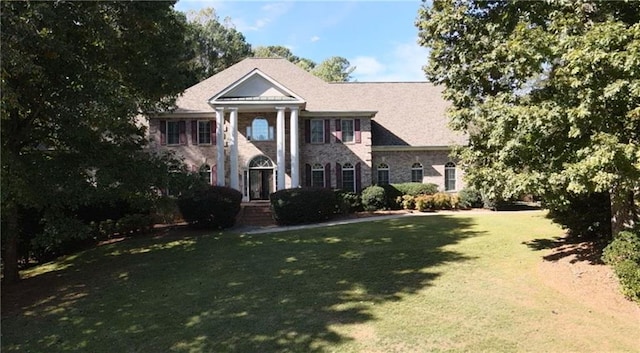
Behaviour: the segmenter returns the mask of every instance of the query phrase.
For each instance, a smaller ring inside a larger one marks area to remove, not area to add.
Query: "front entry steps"
[[[271,226],[275,225],[270,208],[270,203],[267,201],[254,201],[241,204],[241,209],[236,221],[236,226]]]

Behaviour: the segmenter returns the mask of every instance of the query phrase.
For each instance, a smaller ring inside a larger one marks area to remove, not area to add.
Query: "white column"
[[[291,107],[290,120],[290,148],[291,170],[291,187],[296,188],[300,186],[299,175],[299,140],[298,117],[298,107]]]
[[[224,108],[222,107],[215,108],[216,112],[216,146],[217,156],[216,160],[217,180],[217,186],[225,186],[225,175],[224,152],[224,112]]]
[[[276,107],[277,113],[276,133],[277,139],[277,178],[276,189],[280,190],[285,188],[285,118],[284,120],[285,112],[286,107]]]
[[[238,147],[237,143],[238,129],[238,108],[229,108],[230,112],[230,128],[231,132],[229,141],[230,149],[230,187],[240,191],[239,183],[238,170]]]

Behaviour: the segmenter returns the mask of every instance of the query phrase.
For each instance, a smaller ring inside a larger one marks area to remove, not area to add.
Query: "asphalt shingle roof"
[[[373,145],[378,146],[392,145],[399,146],[445,146],[467,143],[464,136],[449,129],[445,111],[450,104],[442,98],[442,89],[427,82],[397,82],[367,83],[354,82],[340,83],[328,83],[284,59],[276,58],[248,58],[209,78],[187,89],[177,100],[175,113],[205,113],[215,111],[208,103],[209,99],[234,83],[256,68],[306,101],[306,112],[319,112],[377,111],[372,125]]]

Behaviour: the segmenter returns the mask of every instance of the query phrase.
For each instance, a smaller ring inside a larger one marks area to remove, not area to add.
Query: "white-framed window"
[[[166,141],[168,145],[179,145],[180,143],[180,122],[178,121],[167,121],[166,124]]]
[[[201,120],[203,121],[198,121],[197,128],[198,144],[211,144],[211,140],[212,122],[208,120]]]
[[[377,184],[380,185],[388,185],[390,182],[390,173],[388,164],[384,163],[380,163],[377,167]]]
[[[313,143],[325,143],[324,139],[325,133],[324,129],[325,125],[324,120],[320,119],[314,119],[310,121],[310,142]]]
[[[423,165],[420,163],[418,163],[417,162],[412,165],[411,170],[411,182],[415,182],[422,183],[423,181]]]
[[[355,142],[355,133],[354,120],[352,119],[341,119],[341,126],[342,142],[349,143]]]
[[[321,164],[317,163],[312,166],[311,173],[311,186],[314,187],[325,187],[325,172],[324,168]]]
[[[453,162],[449,162],[445,164],[444,176],[445,180],[445,191],[451,191],[456,190],[456,167],[454,163]]]
[[[346,163],[342,165],[342,190],[354,192],[356,191],[355,184],[355,169],[352,163]]]
[[[206,165],[202,165],[199,170],[199,174],[202,179],[209,184],[212,184],[212,173],[211,168],[209,165],[205,164]]]
[[[274,141],[274,127],[269,125],[267,119],[260,117],[256,117],[252,122],[251,126],[247,126],[247,139],[254,141]]]

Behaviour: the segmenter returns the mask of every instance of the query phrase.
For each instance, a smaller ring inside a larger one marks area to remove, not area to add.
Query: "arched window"
[[[384,163],[380,163],[377,167],[377,184],[380,185],[388,185],[390,182],[389,168],[388,164]]]
[[[449,162],[445,164],[445,191],[449,191],[456,190],[456,167],[454,163],[450,162]]]
[[[324,167],[321,164],[317,163],[312,166],[311,185],[313,187],[325,187],[325,177],[324,173],[325,173]]]
[[[423,183],[423,165],[417,162],[412,165],[411,170],[411,182]]]
[[[267,119],[263,117],[256,117],[252,122],[251,126],[247,127],[247,139],[255,141],[272,141],[274,138],[274,130],[273,126],[269,126]]]
[[[249,168],[254,168],[259,169],[257,168],[262,168],[266,169],[273,168],[273,163],[270,158],[269,158],[265,156],[257,156],[251,160],[249,164]]]
[[[209,165],[205,164],[206,165],[202,165],[199,170],[199,174],[203,180],[209,184],[212,184],[212,177],[211,168]]]
[[[342,165],[342,190],[354,192],[356,191],[355,182],[355,169],[352,163],[346,163]]]

